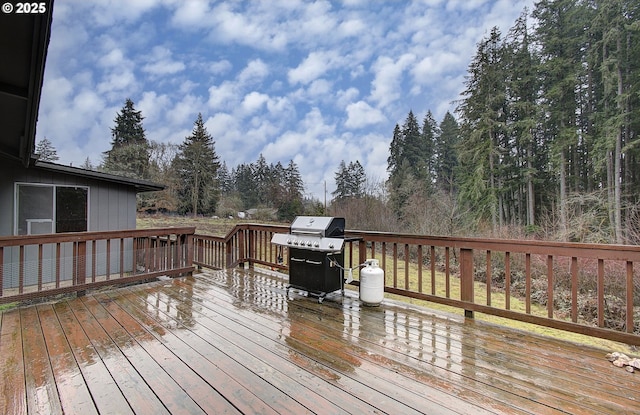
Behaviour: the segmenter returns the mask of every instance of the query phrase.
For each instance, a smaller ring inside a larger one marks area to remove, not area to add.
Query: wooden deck
[[[254,414],[362,414],[367,413],[410,414],[414,413],[445,414],[529,413],[616,414],[640,413],[640,376],[615,367],[605,359],[605,351],[583,347],[451,315],[391,302],[375,308],[362,307],[355,295],[329,297],[322,303],[294,294],[291,301],[285,295],[286,280],[280,275],[252,271],[228,270],[126,287],[71,299],[3,312],[0,329],[0,414],[8,414]]]

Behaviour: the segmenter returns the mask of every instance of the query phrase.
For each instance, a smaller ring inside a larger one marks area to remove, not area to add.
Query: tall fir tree
[[[200,112],[195,122],[192,134],[186,137],[184,141],[179,147],[179,151],[174,160],[173,164],[178,182],[177,188],[179,204],[178,209],[180,213],[190,213],[195,216],[199,214],[211,214],[215,211],[219,195],[219,189],[217,181],[217,174],[220,167],[219,158],[215,151],[215,142],[205,126]]]
[[[501,195],[501,157],[503,153],[507,110],[505,85],[504,50],[500,30],[494,26],[489,36],[478,44],[477,51],[469,67],[469,74],[465,83],[466,88],[463,94],[464,98],[457,110],[461,117],[465,140],[459,148],[461,170],[460,197],[476,215],[477,220],[490,219],[494,231],[502,224]]]
[[[439,126],[439,134],[436,140],[434,151],[436,155],[434,168],[436,184],[438,189],[449,192],[454,195],[457,189],[457,185],[454,172],[458,164],[457,152],[457,148],[460,137],[460,130],[457,122],[454,116],[448,111]]]
[[[48,161],[53,162],[59,160],[59,157],[55,148],[50,140],[45,137],[39,141],[36,145],[35,152],[39,157],[38,159],[44,161]]]
[[[111,130],[112,139],[111,144],[111,149],[103,153],[103,159],[102,170],[115,174],[143,179],[148,178],[148,174],[150,153],[150,148],[142,122],[143,118],[140,111],[135,110],[134,104],[131,99],[127,98],[123,107],[120,112],[116,115],[115,126]]]

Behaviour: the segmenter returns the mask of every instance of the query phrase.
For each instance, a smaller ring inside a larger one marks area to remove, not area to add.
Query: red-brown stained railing
[[[243,224],[237,226],[224,237],[196,234],[194,238],[194,265],[216,269],[230,268],[247,264],[250,268],[257,264],[277,269],[287,269],[287,266],[279,261],[281,254],[286,255],[285,250],[271,243],[271,239],[274,233],[285,233],[289,232],[289,227],[278,225]]]
[[[190,246],[195,227],[177,228],[51,234],[43,235],[0,237],[0,303],[18,301],[72,292],[82,293],[87,290],[113,284],[128,283],[164,275],[172,276],[191,272],[193,253]],[[119,265],[117,278],[113,278],[111,265],[115,263]],[[117,252],[111,252],[112,240],[117,244]],[[105,263],[98,266],[99,256],[103,256]],[[45,263],[47,276],[45,282]],[[27,250],[33,254],[27,255]]]
[[[377,258],[385,272],[385,292],[430,301],[462,309],[471,318],[476,311],[501,317],[633,344],[640,344],[640,336],[634,332],[634,297],[640,297],[640,279],[637,275],[638,266],[633,264],[640,262],[640,247],[619,245],[587,244],[470,238],[454,238],[358,231],[346,231],[345,267],[354,269],[354,285],[358,285],[358,266],[368,258]],[[214,268],[261,265],[274,269],[287,270],[287,250],[269,243],[273,233],[287,233],[289,227],[276,225],[245,224],[236,226],[226,237],[194,236],[194,264]],[[620,298],[624,303],[621,328],[608,328],[606,289],[612,278],[610,272],[616,273],[623,279]],[[592,276],[586,269],[597,264],[594,273],[597,314],[595,324],[585,323],[580,315],[579,300],[591,288],[579,285]],[[556,295],[561,295],[561,278],[566,278],[569,285],[569,311],[563,316],[554,305]],[[485,273],[486,290],[475,292],[477,270]],[[460,285],[460,298],[452,298],[452,285],[454,281]],[[546,303],[540,304],[539,292],[542,283],[546,292]],[[505,296],[503,305],[493,300],[498,290]],[[513,299],[518,298],[524,306],[524,311],[516,311]],[[503,286],[497,286],[495,277],[499,277],[504,276]],[[425,261],[429,262],[429,281],[424,280],[426,276]],[[607,270],[608,264],[622,264],[611,271]],[[478,300],[477,295],[484,295],[486,299]],[[535,288],[537,297],[533,298]],[[358,258],[354,260],[356,250]]]

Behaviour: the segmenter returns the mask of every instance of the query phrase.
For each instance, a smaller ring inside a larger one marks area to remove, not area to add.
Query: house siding
[[[76,186],[88,187],[88,231],[101,231],[131,229],[136,229],[136,192],[134,187],[120,184],[35,168],[25,168],[19,163],[4,160],[0,165],[0,236],[14,236],[15,210],[15,183],[25,183]],[[3,288],[11,288],[17,286],[19,266],[19,247],[4,249],[4,275]],[[38,258],[37,246],[30,246],[25,249],[25,284],[33,283],[37,278]],[[55,278],[55,246],[43,246],[44,257],[42,265],[44,283],[53,282]],[[72,277],[72,244],[61,245],[61,254],[60,267],[63,278]],[[109,274],[120,273],[120,252],[119,241],[113,241],[111,245],[111,264]],[[95,259],[97,270],[106,274],[106,243],[97,246]],[[125,240],[124,272],[131,271],[133,266],[132,240]],[[92,261],[91,246],[88,246],[88,261]],[[86,266],[89,271],[94,264],[87,262]]]

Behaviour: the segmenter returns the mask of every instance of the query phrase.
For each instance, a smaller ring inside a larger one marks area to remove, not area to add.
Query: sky
[[[198,113],[202,114],[207,129],[215,141],[215,151],[228,168],[256,161],[261,153],[269,164],[296,162],[305,184],[307,196],[321,200],[335,189],[335,174],[341,161],[362,163],[371,182],[385,181],[389,146],[396,123],[402,125],[411,109],[420,123],[429,109],[438,123],[448,111],[454,112],[464,86],[465,74],[478,44],[496,25],[505,35],[526,6],[531,10],[535,0],[452,0],[392,1],[358,0],[328,1],[269,0],[239,1],[171,0],[55,0],[51,38],[48,52],[37,129],[36,142],[45,137],[53,143],[62,164],[81,166],[87,157],[95,167],[102,162],[102,153],[110,149],[113,122],[128,97],[142,113],[147,139],[161,143],[181,143],[191,133]]]

